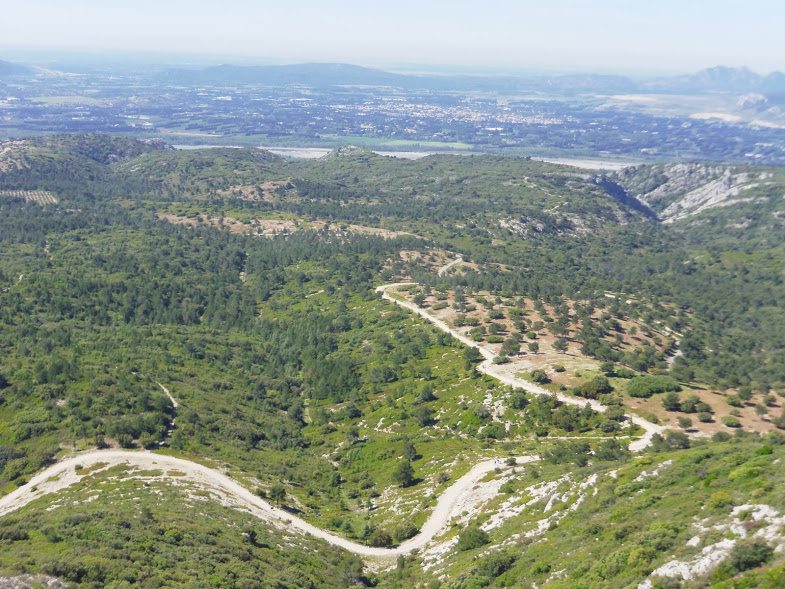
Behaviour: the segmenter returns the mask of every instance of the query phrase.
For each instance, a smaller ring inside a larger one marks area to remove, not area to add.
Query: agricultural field
[[[54,197],[52,193],[47,191],[0,191],[0,198],[18,198],[23,199],[27,202],[33,202],[41,205],[52,204],[57,204],[58,200]]]

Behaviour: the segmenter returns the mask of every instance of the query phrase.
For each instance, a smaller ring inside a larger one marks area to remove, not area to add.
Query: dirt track
[[[532,394],[541,395],[555,395],[562,403],[581,406],[590,405],[592,409],[602,412],[607,408],[595,400],[579,399],[558,393],[553,393],[528,381],[519,378],[513,374],[503,365],[494,365],[492,362],[496,355],[491,351],[457,331],[445,322],[431,315],[424,309],[409,301],[397,299],[391,296],[388,291],[401,286],[408,286],[416,283],[395,283],[377,287],[377,292],[382,292],[382,297],[410,310],[427,319],[465,345],[478,349],[485,360],[478,367],[479,371],[492,377],[507,385],[524,390]],[[652,436],[657,433],[661,434],[665,431],[664,427],[653,424],[642,418],[632,415],[627,415],[628,419],[645,430],[645,435],[629,444],[630,451],[640,451],[646,448],[651,442]]]
[[[187,480],[205,490],[211,491],[223,505],[248,512],[255,517],[283,529],[304,532],[364,557],[395,557],[421,548],[448,527],[451,519],[458,516],[472,500],[473,491],[483,477],[498,468],[505,468],[499,459],[480,462],[441,494],[432,513],[417,535],[395,548],[378,548],[361,545],[316,527],[280,508],[276,508],[221,472],[190,461],[170,456],[143,451],[97,450],[75,455],[44,470],[31,479],[29,483],[0,499],[0,517],[19,509],[42,496],[62,490],[80,481],[86,474],[78,475],[74,467],[79,466],[87,470],[96,465],[101,465],[89,473],[91,475],[117,465],[126,465],[146,470],[161,470],[163,478],[169,476],[178,481]],[[523,464],[537,460],[533,455],[517,458],[517,464]],[[177,470],[176,476],[167,474],[167,469]]]
[[[37,474],[25,485],[0,499],[0,517],[12,512],[45,495],[59,491],[79,482],[85,475],[76,474],[76,465],[88,469],[100,464],[100,468],[93,470],[90,474],[118,465],[126,465],[147,470],[161,470],[164,477],[168,476],[166,469],[178,470],[177,480],[187,480],[203,489],[212,491],[223,505],[246,511],[255,517],[283,529],[304,532],[362,556],[380,558],[396,557],[424,547],[448,527],[452,518],[457,517],[480,493],[476,492],[481,486],[480,480],[495,469],[503,467],[498,459],[488,460],[479,463],[441,494],[433,511],[417,535],[395,548],[377,548],[361,545],[321,529],[279,508],[275,508],[223,473],[197,463],[170,456],[141,451],[107,450],[96,450],[72,456]],[[479,365],[478,370],[507,384],[534,394],[553,394],[504,370],[504,366],[492,364],[494,354],[453,329],[446,323],[428,314],[425,310],[410,302],[398,300],[389,295],[388,290],[412,283],[398,283],[381,286],[377,290],[386,299],[411,310],[427,319],[463,343],[479,350],[486,360]],[[649,423],[633,415],[630,420],[646,429],[646,434],[629,447],[637,452],[650,444],[652,434],[662,432],[664,428]],[[566,403],[584,406],[587,402],[556,393],[557,398]],[[516,458],[517,465],[538,460],[533,455]],[[605,407],[594,401],[587,401],[595,409],[603,412]],[[176,408],[177,403],[166,388],[160,385]]]

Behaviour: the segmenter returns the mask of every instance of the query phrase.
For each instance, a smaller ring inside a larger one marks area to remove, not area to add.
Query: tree
[[[430,424],[432,420],[433,414],[433,410],[432,408],[422,405],[416,408],[412,413],[413,416],[420,426],[424,427]]]
[[[417,456],[417,452],[415,446],[411,441],[405,441],[403,447],[402,454],[404,458],[405,458],[410,462],[415,460]]]
[[[399,462],[392,475],[392,479],[399,487],[408,487],[414,483],[414,470],[409,461],[407,459]]]
[[[561,353],[565,353],[568,349],[568,344],[566,338],[559,338],[554,341],[553,345],[553,349]]]
[[[418,396],[417,401],[418,403],[422,403],[432,401],[436,399],[433,388],[429,383],[425,383]]]
[[[363,543],[367,545],[369,539],[373,533],[375,528],[370,522],[366,522],[361,530],[360,534],[360,538],[363,542]]]
[[[537,353],[539,350],[539,344],[536,342],[529,342],[527,348],[528,346],[529,351],[533,353]]]
[[[269,493],[269,497],[278,505],[285,501],[286,496],[286,492],[285,487],[279,484],[277,484],[272,486]]]
[[[680,408],[680,400],[679,395],[675,392],[668,392],[663,398],[662,402],[664,408],[668,411],[678,411]]]
[[[609,361],[604,361],[600,366],[600,371],[607,375],[613,375],[615,370],[615,366],[613,362]]]
[[[518,353],[520,349],[520,343],[514,338],[510,337],[503,342],[501,349],[502,353],[508,356],[514,355]]]
[[[533,381],[537,384],[546,384],[550,382],[550,378],[548,376],[546,372],[540,369],[536,369],[531,371],[530,375]]]
[[[482,357],[481,352],[476,348],[472,347],[468,347],[464,349],[465,367],[467,370],[471,369],[473,365],[477,362],[481,361]]]

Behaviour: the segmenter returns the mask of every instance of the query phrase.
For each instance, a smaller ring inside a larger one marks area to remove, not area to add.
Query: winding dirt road
[[[438,270],[438,276],[443,276],[444,273],[450,268],[463,262],[463,258],[459,255],[455,260],[449,263],[442,267]]]
[[[477,349],[482,354],[484,361],[476,368],[481,372],[495,378],[501,382],[514,388],[519,388],[536,395],[555,395],[558,400],[566,404],[581,406],[589,404],[592,409],[601,412],[605,411],[606,407],[597,401],[580,399],[559,393],[553,393],[535,384],[515,376],[504,364],[493,365],[493,360],[496,356],[493,352],[454,329],[444,321],[435,317],[422,308],[412,302],[395,298],[388,292],[402,286],[410,286],[417,283],[406,282],[389,284],[378,287],[376,291],[382,293],[382,297],[414,312],[430,321],[439,328],[464,344]],[[645,433],[642,437],[630,443],[629,447],[631,451],[637,452],[649,447],[653,434],[661,434],[665,431],[664,427],[653,424],[642,418],[632,415],[626,415],[629,420],[644,429]]]
[[[364,557],[396,557],[424,547],[427,543],[447,529],[453,517],[457,517],[473,503],[473,490],[487,474],[498,468],[508,468],[497,459],[480,462],[441,494],[433,511],[417,535],[394,548],[378,548],[361,545],[321,529],[263,500],[223,473],[200,464],[171,456],[142,451],[108,450],[97,450],[75,455],[52,466],[34,476],[27,484],[0,499],[0,517],[19,509],[42,496],[59,491],[79,482],[82,478],[118,465],[126,465],[146,470],[161,470],[161,476],[170,478],[176,482],[187,480],[205,490],[211,491],[223,505],[247,512],[254,517],[286,530],[294,530],[314,536]],[[539,460],[535,455],[516,458],[517,465]],[[77,466],[84,469],[84,474],[76,473]],[[166,469],[178,471],[169,475]]]
[[[44,495],[57,492],[79,482],[84,477],[118,465],[161,471],[161,476],[171,478],[173,482],[186,480],[213,494],[223,505],[248,512],[251,516],[283,529],[309,534],[364,557],[389,558],[423,548],[433,539],[448,529],[450,521],[481,500],[482,477],[499,468],[509,468],[496,459],[480,462],[443,492],[431,514],[417,535],[394,548],[378,548],[361,545],[319,528],[279,508],[274,507],[225,474],[203,465],[180,458],[143,451],[109,450],[97,450],[74,455],[38,473],[25,485],[0,499],[0,517],[17,510]],[[399,300],[391,296],[388,291],[410,283],[395,283],[376,288],[383,297],[422,316],[466,345],[477,348],[485,359],[477,369],[505,384],[539,395],[554,394],[506,371],[502,365],[492,365],[494,354],[411,302]],[[664,429],[635,416],[630,416],[631,420],[645,429],[646,435],[630,444],[631,450],[638,451],[648,446],[654,433],[661,433]],[[587,402],[556,393],[557,398],[564,403],[583,406]],[[537,456],[524,456],[516,459],[516,465],[537,461]],[[594,409],[604,411],[605,407],[595,401],[587,401]],[[166,388],[159,384],[177,409],[178,403]],[[76,473],[77,466],[84,469],[83,474]],[[178,472],[169,473],[167,469]]]

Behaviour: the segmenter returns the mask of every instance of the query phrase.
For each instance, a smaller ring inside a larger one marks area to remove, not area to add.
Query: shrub
[[[732,505],[733,501],[732,497],[728,492],[724,491],[718,491],[713,493],[706,502],[706,505],[710,508],[719,508],[723,507],[727,505]]]
[[[491,412],[486,405],[475,405],[472,409],[472,413],[479,419],[485,420],[491,417]]]
[[[424,427],[428,425],[432,422],[433,416],[433,409],[424,405],[420,405],[411,413],[420,426]]]
[[[420,531],[413,523],[404,521],[400,523],[393,531],[393,537],[396,542],[401,542],[408,539],[413,537]]]
[[[740,542],[735,545],[731,551],[728,558],[728,562],[734,571],[741,572],[758,567],[768,562],[771,558],[773,554],[773,549],[763,541],[758,539],[747,542]]]
[[[706,412],[702,412],[697,414],[697,420],[703,423],[708,423],[713,421],[712,415],[710,413]]]
[[[385,530],[381,529],[375,529],[371,534],[368,540],[370,545],[376,547],[386,547],[392,545],[392,538],[389,532]]]
[[[728,427],[737,428],[741,425],[739,420],[735,417],[729,415],[728,416],[724,416],[721,420],[724,425]]]
[[[551,565],[544,561],[539,561],[533,565],[532,574],[545,574],[551,572]]]
[[[519,410],[525,408],[528,403],[527,397],[523,392],[519,391],[515,391],[510,395],[509,400],[509,407]]]
[[[690,448],[690,441],[688,436],[684,432],[678,431],[669,430],[666,435],[665,441],[671,449],[686,449]]]
[[[613,388],[608,380],[605,376],[599,375],[591,379],[572,389],[574,395],[590,399],[596,399],[605,394],[608,394],[613,391]]]
[[[681,386],[674,378],[663,375],[647,375],[635,377],[631,379],[627,386],[627,391],[630,396],[641,398],[648,398],[655,394],[666,392],[677,392],[681,390]]]
[[[752,390],[749,385],[745,385],[738,388],[737,394],[738,398],[743,401],[749,401],[752,396]]]
[[[681,402],[681,411],[685,413],[694,413],[698,411],[697,406],[700,402],[699,398],[695,395],[689,395],[685,400]]]
[[[677,419],[679,427],[683,428],[681,429],[686,429],[692,426],[693,424],[691,419],[687,417],[679,416]]]
[[[546,384],[550,382],[550,379],[544,370],[537,369],[532,371],[531,371],[530,375],[533,381],[538,384]]]
[[[680,399],[678,393],[674,392],[669,392],[663,397],[662,401],[663,407],[668,411],[679,411],[681,404]]]
[[[496,578],[509,569],[515,561],[515,557],[511,554],[507,552],[493,553],[483,559],[480,563],[475,571],[477,575],[485,577]]]
[[[504,424],[497,422],[495,422],[482,429],[478,437],[482,439],[492,438],[493,439],[500,440],[505,438],[507,434]]]
[[[490,538],[486,532],[477,527],[472,526],[467,528],[460,534],[456,547],[457,551],[467,551],[482,547],[490,542]]]

